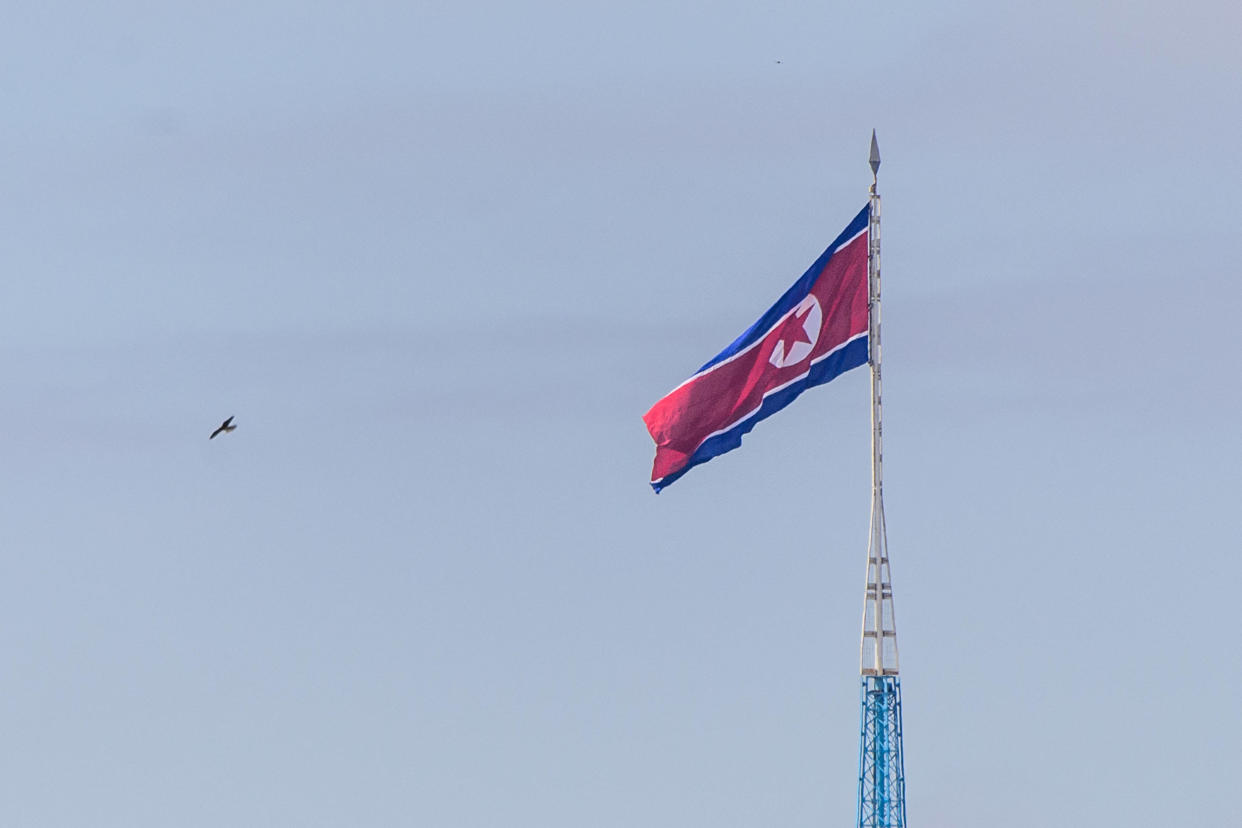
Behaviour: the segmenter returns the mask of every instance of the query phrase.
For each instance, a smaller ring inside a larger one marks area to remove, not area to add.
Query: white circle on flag
[[[820,333],[822,322],[822,312],[820,304],[814,295],[809,294],[790,312],[796,317],[800,318],[806,339],[798,338],[788,344],[784,338],[777,342],[769,360],[772,365],[779,368],[795,365],[808,357],[813,349]]]

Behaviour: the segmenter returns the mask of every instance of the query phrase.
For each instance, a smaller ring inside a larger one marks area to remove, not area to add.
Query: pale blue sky
[[[1057,2],[1030,9],[964,0],[937,4],[711,3],[9,4],[0,31],[0,268],[0,412],[7,426],[0,463],[0,824],[39,826],[820,826],[854,821],[858,740],[857,658],[869,482],[866,372],[853,371],[760,426],[742,449],[698,468],[657,498],[646,483],[653,451],[640,414],[755,320],[865,203],[871,128],[883,152],[887,507],[903,672],[909,824],[923,828],[1109,824],[1141,826],[1242,823],[1231,789],[1242,771],[1235,500],[1241,482],[1236,320],[1242,318],[1240,6],[1228,2]],[[206,435],[231,413],[239,430],[209,443]]]

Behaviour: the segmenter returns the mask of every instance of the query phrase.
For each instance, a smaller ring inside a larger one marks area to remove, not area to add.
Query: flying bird
[[[230,416],[210,435],[209,440],[222,433],[230,432],[236,429],[236,425],[232,425],[233,416]]]

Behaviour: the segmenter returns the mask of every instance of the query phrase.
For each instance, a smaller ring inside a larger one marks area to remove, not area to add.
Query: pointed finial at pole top
[[[876,135],[875,128],[871,138],[871,143],[869,159],[870,166],[873,172],[873,183],[871,187],[871,193],[875,193],[878,180],[878,170],[881,162]]]

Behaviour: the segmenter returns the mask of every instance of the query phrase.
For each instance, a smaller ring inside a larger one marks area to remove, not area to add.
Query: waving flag
[[[785,407],[807,388],[829,382],[843,372],[868,362],[868,242],[869,208],[864,208],[797,282],[746,332],[651,408],[643,418],[657,447],[651,483],[657,493],[693,467],[740,446],[742,437],[760,421]]]

